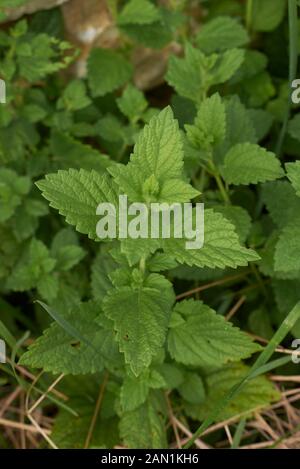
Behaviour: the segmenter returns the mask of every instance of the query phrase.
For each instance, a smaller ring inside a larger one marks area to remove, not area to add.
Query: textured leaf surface
[[[132,65],[124,59],[123,56],[113,51],[105,49],[95,48],[92,51],[88,61],[88,80],[93,96],[102,96],[115,90],[122,86],[125,82],[129,80],[132,73]]]
[[[298,196],[300,196],[300,161],[296,161],[295,163],[288,163],[286,164],[287,176],[291,182]]]
[[[81,141],[74,138],[65,133],[57,131],[52,131],[50,143],[52,153],[60,160],[60,169],[67,169],[71,168],[91,170],[93,169],[102,172],[104,171],[106,167],[110,166],[112,163],[107,156],[101,153],[91,146],[83,143]]]
[[[159,393],[152,393],[149,399],[142,405],[133,411],[124,413],[121,417],[120,426],[120,433],[125,443],[129,448],[140,449],[152,448],[157,449],[166,447],[165,426],[165,418],[166,412],[164,396]]]
[[[300,215],[300,200],[292,186],[288,181],[274,181],[263,185],[262,190],[262,197],[264,201],[272,219],[277,226],[281,228],[294,221]]]
[[[122,113],[130,120],[134,122],[141,116],[148,106],[148,104],[142,92],[130,84],[129,84],[124,91],[121,97],[117,99],[117,104]]]
[[[202,27],[197,36],[197,44],[201,50],[202,50],[206,53],[211,53],[217,51],[224,51],[224,50],[242,46],[248,42],[249,38],[246,30],[236,19],[228,16],[220,16],[208,22]]]
[[[205,56],[201,51],[187,44],[184,58],[178,58],[174,56],[170,57],[168,70],[166,79],[170,85],[174,87],[178,94],[191,100],[200,103],[208,90],[211,86],[225,82],[231,78],[241,65],[244,59],[244,51],[237,49],[231,49],[222,54],[213,54],[209,56]]]
[[[156,116],[154,116],[139,135],[129,162],[126,166],[122,165],[109,169],[123,193],[127,194],[131,201],[162,202],[187,202],[199,193],[188,184],[182,180],[183,162],[183,142],[177,121],[173,118],[173,114],[171,108],[167,107]]]
[[[9,219],[14,213],[16,209],[21,203],[23,197],[29,192],[31,183],[29,178],[23,176],[19,176],[16,172],[10,169],[6,168],[1,168],[0,171],[0,223],[2,223]]]
[[[224,142],[219,147],[217,152],[214,156],[218,164],[224,161],[224,157],[231,147],[237,144],[246,142],[251,143],[256,143],[257,141],[255,129],[251,118],[248,111],[237,96],[233,96],[224,102],[226,115],[226,134]]]
[[[214,94],[213,96],[204,100],[200,106],[193,125],[186,125],[187,136],[190,142],[196,147],[210,149],[220,143],[225,138],[226,126],[225,106],[222,102],[219,94]]]
[[[286,3],[281,0],[254,0],[253,5],[252,19],[252,23],[254,30],[266,32],[274,30],[279,24],[282,20],[284,16],[286,8]]]
[[[125,412],[134,410],[145,402],[147,398],[151,388],[161,388],[166,387],[166,383],[164,379],[160,373],[155,370],[146,369],[139,377],[136,377],[130,373],[125,377],[121,390],[120,397],[122,408]]]
[[[246,185],[251,184],[256,184],[260,182],[270,181],[282,177],[284,174],[279,161],[273,153],[267,151],[263,148],[253,144],[247,143],[243,144],[237,144],[226,154],[222,171],[224,177],[227,183],[237,185],[242,184]]]
[[[168,336],[168,349],[171,355],[177,362],[193,366],[218,366],[223,363],[240,360],[249,356],[260,349],[249,337],[237,328],[233,327],[230,323],[225,321],[224,317],[215,313],[216,312],[200,301],[187,300],[177,304],[171,319],[169,335]]]
[[[300,243],[300,220],[298,217],[294,222],[290,224],[285,227],[280,235],[279,240],[276,246],[275,255],[275,270],[281,272],[287,272],[291,271],[294,272],[300,270],[300,259],[299,255]]]
[[[99,218],[96,214],[96,210],[99,204],[105,202],[109,202],[117,206],[118,200],[111,180],[107,174],[101,175],[95,171],[69,169],[68,171],[60,170],[56,173],[47,175],[45,179],[36,183],[46,199],[50,201],[50,206],[59,210],[60,214],[65,216],[68,223],[76,227],[77,231],[86,234],[91,238],[96,239],[96,226]]]
[[[187,250],[185,244],[186,241],[181,239],[166,239],[161,241],[165,253],[175,258],[179,263],[186,264],[190,266],[221,268],[242,266],[247,265],[248,262],[258,260],[259,256],[255,252],[240,245],[238,236],[233,225],[219,213],[215,213],[212,209],[206,209],[204,217],[204,244],[203,248],[196,250]]]
[[[91,286],[94,299],[99,301],[103,300],[108,290],[112,288],[112,283],[109,277],[110,274],[117,268],[117,264],[114,260],[109,253],[102,249],[96,256],[93,262],[91,270]]]
[[[249,371],[249,367],[242,364],[232,364],[211,374],[206,378],[207,394],[207,398],[203,404],[197,405],[185,405],[186,412],[195,419],[203,420],[215,409],[218,404],[234,385],[238,383]],[[250,380],[239,394],[218,416],[218,422],[240,414],[244,412],[250,412],[267,406],[271,403],[280,399],[280,395],[272,383],[262,376]]]
[[[7,280],[7,287],[14,291],[24,291],[42,285],[42,290],[43,288],[44,282],[49,273],[52,272],[56,264],[56,260],[51,256],[48,249],[42,241],[32,238],[30,242],[26,246],[10,277]]]
[[[75,307],[65,315],[66,320],[77,330],[80,335],[86,338],[87,342],[81,342],[73,337],[67,332],[56,322],[51,325],[44,333],[29,349],[21,358],[20,362],[24,365],[36,368],[41,368],[52,373],[77,374],[95,373],[102,370],[107,361],[114,352],[114,348],[118,345],[112,341],[110,330],[100,326],[99,321],[99,316],[101,312],[98,304],[92,303],[83,303]],[[110,352],[107,354],[107,345],[109,341]]]
[[[104,300],[103,307],[107,317],[114,321],[116,331],[120,349],[125,355],[125,360],[130,366],[134,374],[137,376],[146,368],[150,365],[152,358],[157,352],[158,348],[163,346],[166,336],[171,309],[174,299],[174,295],[170,283],[160,275],[151,274],[147,280],[147,283],[139,288],[124,287],[110,291]]]
[[[150,24],[160,20],[160,15],[159,11],[150,1],[146,0],[131,0],[126,3],[120,14],[118,16],[118,24],[122,25],[131,24]]]
[[[235,206],[231,205],[232,206],[218,206],[214,207],[214,211],[221,213],[225,218],[235,226],[236,231],[239,236],[240,242],[243,243],[245,242],[249,234],[251,226],[251,218],[249,214],[246,210],[239,206]]]

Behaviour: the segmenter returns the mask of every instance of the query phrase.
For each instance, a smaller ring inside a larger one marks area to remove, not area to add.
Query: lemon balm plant
[[[290,109],[287,55],[288,46],[292,41],[297,10],[295,2],[274,1],[212,2],[193,12],[190,2],[174,2],[167,8],[146,0],[109,3],[121,38],[119,50],[93,48],[87,63],[87,79],[67,79],[61,72],[78,55],[62,38],[58,10],[46,14],[53,19],[51,28],[43,32],[44,14],[38,14],[0,33],[1,72],[8,86],[7,104],[0,107],[0,155],[3,165],[0,170],[1,306],[0,331],[23,367],[43,370],[42,385],[60,375],[59,389],[69,397],[68,403],[57,402],[53,429],[47,444],[58,448],[109,447],[120,444],[133,448],[168,448],[175,439],[173,428],[167,424],[174,415],[194,431],[207,418],[215,421],[251,413],[281,398],[269,377],[266,362],[274,350],[268,349],[251,372],[252,362],[299,299],[299,209],[300,205],[299,132],[297,106]],[[118,210],[122,195],[132,204],[179,204],[193,204],[195,217],[198,203],[204,203],[204,243],[202,248],[186,249],[187,238],[174,236],[136,237],[116,236],[102,239],[97,235],[98,204],[110,204]],[[141,44],[157,53],[172,42],[176,41],[181,54],[170,54],[163,86],[145,94],[134,85],[134,68],[130,59]],[[292,323],[284,324],[284,332],[298,337],[297,308]],[[26,341],[15,342],[28,329],[34,339],[28,349]],[[195,29],[195,21],[207,6],[207,14]],[[1,366],[9,385],[9,364]],[[281,328],[271,345],[284,339]],[[281,52],[274,51],[273,44],[280,44]],[[295,50],[290,57],[295,65]],[[231,393],[235,385],[240,392]]]

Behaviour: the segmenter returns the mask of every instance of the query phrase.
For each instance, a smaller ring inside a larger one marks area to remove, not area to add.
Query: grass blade
[[[289,24],[289,85],[291,86],[292,82],[296,77],[297,72],[298,56],[298,21],[297,0],[288,0]],[[281,156],[282,148],[287,129],[289,119],[291,110],[291,98],[289,93],[289,99],[286,110],[283,123],[278,139],[276,147],[276,153],[279,158]]]
[[[256,360],[247,376],[234,386],[232,388],[219,403],[212,413],[205,419],[193,436],[184,447],[186,449],[191,447],[194,442],[217,418],[220,413],[239,393],[249,381],[263,372],[267,368],[263,368],[278,346],[284,338],[290,331],[300,317],[300,300],[290,312],[281,325],[268,344]],[[283,364],[284,360],[280,358],[280,364]],[[284,357],[285,361],[291,358],[289,357]],[[277,367],[278,366],[278,359],[277,362]],[[268,371],[270,371],[269,367]]]
[[[81,334],[79,333],[75,327],[74,327],[58,313],[52,309],[46,304],[41,301],[37,300],[36,302],[41,305],[52,318],[54,320],[71,336],[82,342],[83,342],[90,347],[96,352],[98,352],[97,350],[92,343]]]
[[[239,447],[242,436],[245,428],[246,422],[246,417],[243,417],[239,422],[235,433],[233,439],[232,446],[231,444],[231,449],[236,449]]]

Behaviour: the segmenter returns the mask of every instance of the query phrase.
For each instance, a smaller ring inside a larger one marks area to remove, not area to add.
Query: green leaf
[[[274,153],[268,151],[258,145],[247,143],[242,144],[238,144],[231,148],[225,157],[222,172],[224,178],[228,184],[233,184],[237,185],[241,184],[245,185],[252,184],[256,184],[260,182],[270,181],[282,177],[284,174],[279,161]]]
[[[73,245],[69,245],[61,248],[58,254],[57,261],[57,267],[56,265],[57,270],[61,270],[65,271],[69,270],[76,265],[85,257],[86,253],[80,246]]]
[[[177,121],[173,118],[173,114],[171,108],[167,107],[156,116],[154,116],[139,135],[129,162],[126,166],[120,165],[109,170],[121,190],[128,196],[131,201],[159,202],[187,202],[199,193],[185,182],[181,181],[183,169],[183,143],[182,138]]]
[[[249,330],[254,334],[269,340],[271,339],[274,333],[271,323],[271,316],[268,311],[264,308],[260,308],[251,312],[248,319]]]
[[[95,300],[102,301],[108,291],[108,290],[112,288],[112,283],[109,277],[112,272],[117,269],[117,264],[114,260],[110,254],[103,249],[101,249],[96,256],[93,262],[92,266],[91,283],[92,293]]]
[[[239,206],[223,206],[214,206],[214,211],[221,213],[226,219],[234,225],[237,233],[239,237],[241,243],[245,242],[249,234],[251,227],[251,218],[246,210]]]
[[[188,42],[185,48],[185,58],[178,58],[174,56],[170,56],[168,71],[166,77],[167,82],[174,87],[178,94],[191,100],[200,103],[203,99],[211,86],[223,83],[231,78],[241,65],[244,59],[244,51],[237,49],[231,49],[222,54],[213,54],[209,56],[205,56],[201,51],[193,47]]]
[[[288,181],[275,181],[263,185],[262,190],[262,198],[269,212],[272,219],[277,226],[281,228],[284,227],[298,217],[300,212],[300,200],[292,186]]]
[[[212,76],[211,80],[213,85],[221,84],[227,82],[234,74],[239,68],[242,64],[244,60],[244,51],[240,49],[234,48],[235,49],[230,49],[226,51],[221,55],[219,55],[218,59],[215,64],[212,70]]]
[[[59,210],[60,214],[65,216],[68,223],[76,227],[77,231],[86,234],[93,239],[97,239],[96,230],[96,226],[99,218],[96,214],[96,210],[99,204],[105,202],[109,202],[117,206],[118,200],[114,187],[110,178],[107,174],[100,174],[93,170],[92,171],[69,169],[68,171],[60,170],[56,173],[47,175],[44,179],[36,183],[45,198],[50,201],[50,206]]]
[[[248,95],[247,104],[251,107],[257,107],[262,106],[267,103],[270,99],[276,95],[276,88],[269,73],[263,70],[261,73],[244,81],[242,85],[245,95]]]
[[[300,113],[298,113],[289,121],[288,126],[288,131],[291,136],[295,139],[299,141],[300,139]]]
[[[42,120],[47,116],[47,112],[43,107],[39,106],[36,104],[27,104],[29,105],[25,105],[21,111],[21,116],[28,120],[29,122],[34,123],[38,122]]]
[[[66,57],[68,56],[62,57],[65,50],[70,47],[67,43],[58,41],[58,40],[42,33],[37,35],[29,36],[18,43],[18,47],[16,49],[16,62],[18,66],[20,76],[30,82],[34,82],[43,79],[48,75],[58,71],[66,67],[70,63],[72,56]]]
[[[171,11],[162,7],[159,11],[159,18],[154,22],[141,24],[138,19],[141,18],[145,21],[145,14],[140,14],[135,17],[134,22],[125,24],[118,24],[123,33],[138,45],[142,44],[148,48],[161,49],[171,42],[175,33],[185,20],[185,17],[177,11]],[[142,76],[139,81],[139,87],[144,87],[145,82]],[[135,2],[136,5],[142,3],[137,0]],[[153,19],[154,14],[150,15]],[[152,6],[152,12],[153,10],[153,4]]]
[[[67,229],[63,229],[57,233],[53,240],[51,248],[51,253],[56,260],[56,270],[60,270],[65,271],[70,269],[76,265],[85,257],[86,251],[78,245],[77,235],[70,229],[66,228]]]
[[[204,24],[197,35],[196,39],[198,47],[206,53],[210,53],[218,51],[222,51],[233,48],[242,46],[248,43],[249,39],[246,29],[234,18],[227,16],[220,16],[215,18]]]
[[[192,404],[202,404],[205,399],[205,390],[203,381],[201,377],[197,373],[191,372],[185,372],[184,377],[184,382],[177,388],[180,394],[184,400]]]
[[[299,296],[300,283],[299,279],[293,280],[276,280],[272,280],[272,285],[275,297],[276,303],[280,312],[284,313],[285,317],[288,311],[290,311],[299,300],[300,294]]]
[[[162,376],[155,370],[146,369],[140,376],[136,377],[130,373],[125,377],[123,384],[121,388],[120,399],[123,411],[126,412],[131,411],[135,409],[145,402],[149,394],[151,388],[162,388],[166,386],[166,383]]]
[[[279,240],[276,246],[275,255],[275,270],[281,272],[300,271],[300,259],[298,254],[300,247],[300,219],[298,218],[291,223],[285,227],[280,235]]]
[[[121,390],[120,399],[123,411],[131,411],[135,409],[141,405],[146,401],[149,391],[148,383],[148,379],[147,373],[144,373],[138,377],[134,377],[126,376],[123,383]]]
[[[185,409],[188,415],[197,420],[203,420],[215,409],[217,405],[230,390],[237,383],[249,372],[250,368],[242,364],[232,364],[232,365],[219,369],[207,376],[206,381],[207,393],[207,397],[203,404],[197,405],[186,404]],[[218,422],[227,419],[245,412],[250,413],[263,407],[267,407],[270,403],[280,399],[280,394],[276,389],[272,383],[262,376],[260,376],[248,382],[244,388],[235,399],[230,402],[222,411],[218,416]]]
[[[204,246],[200,249],[187,250],[185,244],[186,241],[181,239],[165,239],[161,240],[161,244],[165,253],[177,260],[180,263],[192,266],[218,268],[245,266],[248,262],[258,260],[259,256],[251,249],[247,249],[239,244],[239,239],[234,227],[230,222],[219,213],[215,213],[213,210],[209,209],[204,211]]]
[[[130,78],[132,74],[132,66],[124,57],[117,52],[105,49],[93,48],[88,61],[88,82],[94,97],[101,96],[116,90],[126,83]]]
[[[290,311],[299,300],[300,297],[299,292],[300,287],[299,274],[296,280],[281,280],[272,279],[272,286],[277,306],[281,314],[280,316],[280,320],[286,317],[287,312]],[[295,338],[299,338],[300,326],[300,320],[298,320],[292,329],[291,332]]]
[[[182,384],[184,380],[184,376],[180,367],[175,364],[166,363],[162,363],[157,368],[159,372],[162,376],[166,384],[167,389],[170,390],[177,388]]]
[[[29,178],[25,176],[20,176],[14,171],[10,169],[6,168],[1,168],[0,171],[0,223],[4,222],[11,218],[14,213],[16,209],[21,203],[23,197],[30,191],[31,182]]]
[[[250,109],[248,112],[253,124],[257,138],[258,142],[262,140],[268,135],[272,125],[274,119],[273,118],[272,114],[271,114],[263,109]]]
[[[166,181],[162,186],[159,195],[159,202],[167,202],[171,205],[175,201],[178,203],[182,203],[187,202],[191,200],[200,195],[200,192],[195,189],[189,184],[179,179],[171,179]],[[150,196],[153,195],[148,193],[146,196],[146,198]]]
[[[119,25],[135,24],[139,24],[143,25],[146,24],[150,24],[160,20],[160,12],[150,1],[146,0],[131,0],[125,4],[125,5],[118,16],[117,21]]]
[[[87,92],[85,84],[83,81],[78,79],[79,80],[74,80],[69,83],[65,89],[61,97],[57,103],[57,108],[62,109],[66,108],[68,110],[74,111],[79,110],[88,106],[91,104],[91,99],[87,96]]]
[[[8,288],[14,291],[22,291],[29,290],[37,286],[44,276],[52,272],[57,261],[51,257],[49,251],[43,242],[32,237],[32,240],[26,245],[21,257],[20,258],[6,284]]]
[[[57,297],[59,289],[59,281],[57,276],[52,273],[48,274],[46,274],[41,277],[37,282],[36,286],[39,293],[42,297],[44,299],[49,302],[51,302]]]
[[[257,139],[255,129],[251,118],[250,117],[249,112],[241,102],[238,96],[234,96],[224,101],[226,116],[226,134],[224,142],[215,150],[214,158],[218,164],[223,163],[224,157],[233,145],[240,143],[256,143]]]
[[[155,49],[160,49],[164,47],[172,41],[172,31],[170,27],[164,20],[153,23],[140,25],[141,24],[134,24],[120,25],[122,32],[138,45],[143,44],[145,47]],[[144,84],[144,81],[141,81],[141,84]]]
[[[165,254],[160,252],[156,252],[147,262],[147,268],[152,272],[158,272],[172,269],[176,267],[177,265],[176,261],[172,258]]]
[[[225,320],[223,316],[219,315],[201,301],[188,300],[176,304],[171,320],[168,338],[168,349],[172,357],[178,362],[190,366],[204,367],[207,366],[219,366],[231,361],[238,361],[248,357],[255,352],[260,350],[260,346],[254,343],[251,338]]]
[[[101,153],[93,147],[78,140],[65,133],[53,129],[51,133],[50,144],[51,151],[57,160],[59,160],[59,169],[66,168],[64,169],[74,168],[90,170],[92,169],[101,172],[112,164],[111,160],[105,155]]]
[[[26,198],[24,202],[24,207],[26,211],[30,216],[35,217],[41,217],[49,214],[49,210],[47,205],[44,201],[36,199],[30,198]]]
[[[133,131],[130,127],[124,126],[122,122],[118,118],[111,114],[107,114],[97,122],[96,127],[97,132],[105,141],[112,142],[120,144],[121,141],[129,145],[133,143],[132,139],[133,135]]]
[[[140,118],[148,106],[148,104],[145,98],[143,93],[132,85],[128,84],[121,97],[116,100],[118,106],[121,111],[131,122],[135,122],[140,119]]]
[[[154,449],[166,448],[167,446],[165,431],[165,423],[167,411],[164,397],[161,393],[157,392],[152,392],[147,401],[135,410],[122,414],[120,422],[120,432],[121,436],[128,448],[141,449],[151,448]]]
[[[253,0],[252,13],[251,24],[254,30],[257,31],[268,32],[274,30],[280,24],[284,17],[286,9],[286,2],[282,0]]]
[[[152,118],[149,124],[145,126],[136,143],[130,162],[141,165],[142,161],[144,165],[143,171],[148,178],[153,174],[158,179],[166,180],[167,179],[177,178],[182,174],[183,164],[183,148],[182,139],[179,130],[177,121],[173,118],[173,114],[171,108],[167,106],[159,115]]]
[[[59,253],[61,249],[67,246],[74,245],[78,245],[78,237],[76,233],[71,227],[66,227],[68,228],[63,228],[55,234],[51,244],[51,254],[55,257],[59,256]]]
[[[125,354],[125,360],[130,366],[135,376],[140,375],[143,370],[149,366],[153,357],[157,352],[158,348],[163,346],[166,338],[167,329],[172,305],[174,300],[174,295],[171,284],[163,277],[157,274],[151,274],[143,285],[139,287],[123,287],[109,291],[103,302],[103,307],[107,317],[114,321],[115,330],[117,331],[117,340],[119,344],[120,351]]]
[[[231,405],[236,402],[236,399],[252,379],[274,369],[282,364],[286,364],[289,360],[288,356],[280,359],[276,359],[270,362],[269,361],[278,346],[291,330],[299,318],[300,316],[300,302],[298,302],[285,318],[272,338],[259,355],[255,362],[242,379],[239,379],[236,384],[233,385],[225,395],[218,399],[215,406],[205,419],[204,421],[196,431],[189,442],[185,446],[185,448],[189,448],[195,440],[198,437],[221,415],[228,405]]]
[[[21,358],[20,363],[26,366],[30,366],[34,368],[43,368],[44,371],[55,373],[74,374],[81,374],[94,373],[102,370],[105,365],[105,360],[109,358],[105,347],[110,333],[108,329],[100,326],[99,319],[101,311],[97,303],[90,302],[80,304],[63,313],[65,319],[72,324],[80,336],[88,338],[88,343],[75,338],[64,330],[57,322],[51,324],[49,328],[45,330],[42,336],[38,338],[25,354]],[[110,354],[114,353],[112,348]]]
[[[254,77],[265,70],[268,63],[268,59],[266,55],[261,52],[256,50],[251,49],[245,51],[245,58],[243,63],[239,69],[231,79],[231,84],[241,83],[246,80],[250,79]]]
[[[297,161],[293,163],[288,163],[285,165],[287,172],[287,176],[288,178],[291,182],[298,196],[300,196],[300,161]]]
[[[189,141],[197,148],[204,149],[210,149],[223,141],[225,137],[226,129],[226,122],[225,107],[218,93],[217,93],[202,102],[199,107],[198,112],[193,125],[185,125],[185,127]]]

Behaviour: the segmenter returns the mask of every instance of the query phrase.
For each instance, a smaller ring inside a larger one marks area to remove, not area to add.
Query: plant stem
[[[237,280],[240,280],[246,277],[250,273],[249,269],[244,272],[239,274],[229,276],[212,282],[204,285],[202,285],[193,289],[180,294],[175,297],[177,301],[184,298],[208,289],[213,287],[222,285],[225,283]]]
[[[288,0],[289,24],[289,86],[291,87],[292,81],[296,78],[298,61],[298,25],[297,4],[296,0]],[[291,110],[291,98],[289,93],[289,101],[288,101],[282,127],[279,135],[276,147],[276,153],[279,158],[281,156],[283,144],[286,133]]]
[[[139,267],[141,272],[144,274],[146,269],[146,258],[143,256],[140,260]]]
[[[219,174],[217,172],[214,176],[221,194],[224,200],[225,204],[230,205],[231,203],[228,193]]]
[[[246,25],[248,32],[250,32],[252,24],[253,5],[253,0],[247,0],[246,13]]]
[[[212,153],[211,152],[211,157],[209,162],[208,165],[207,171],[215,178],[217,185],[224,201],[226,205],[230,205],[231,203],[229,195],[224,185],[221,177],[218,170],[213,161]]]

